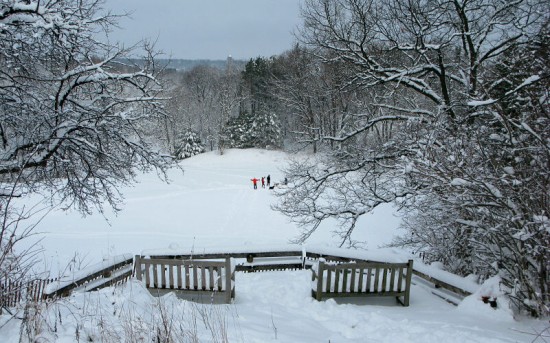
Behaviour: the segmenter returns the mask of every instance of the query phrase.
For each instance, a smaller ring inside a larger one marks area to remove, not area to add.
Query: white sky
[[[119,13],[132,12],[131,18],[124,18],[119,21],[120,29],[110,33],[110,40],[122,42],[129,46],[142,39],[156,40],[156,48],[166,53],[166,57],[190,59],[225,59],[229,54],[238,59],[247,59],[259,56],[267,57],[278,54],[291,48],[295,39],[292,33],[301,22],[299,15],[299,5],[302,0],[105,0],[104,8]]]

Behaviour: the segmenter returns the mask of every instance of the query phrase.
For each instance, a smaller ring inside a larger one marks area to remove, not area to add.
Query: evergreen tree
[[[180,160],[194,156],[205,152],[205,148],[200,138],[199,134],[189,129],[181,134],[176,141],[176,145],[175,158]]]
[[[266,148],[270,147],[275,148],[281,146],[282,134],[279,122],[277,116],[274,112],[261,112],[253,118],[250,130],[250,135],[253,140],[253,145],[256,147]]]
[[[250,148],[255,147],[260,148],[281,147],[282,135],[276,114],[272,112],[261,112],[253,116],[247,112],[243,112],[237,117],[231,118],[225,126],[223,132],[224,142],[227,147],[236,148]]]
[[[239,116],[230,118],[224,127],[222,134],[225,146],[231,148],[249,148],[254,147],[254,137],[251,129],[253,120],[249,113],[243,111]]]
[[[252,59],[245,65],[245,69],[242,73],[242,78],[246,92],[248,95],[250,114],[254,116],[259,112],[268,108],[272,99],[267,86],[271,76],[270,71],[270,61],[261,57],[257,57],[256,60]]]

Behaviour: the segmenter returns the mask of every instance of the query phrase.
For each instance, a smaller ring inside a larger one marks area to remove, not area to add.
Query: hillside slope
[[[224,341],[224,337],[231,342],[471,342],[544,342],[533,335],[549,325],[543,320],[514,320],[506,308],[492,309],[474,295],[457,308],[431,294],[430,288],[417,284],[412,287],[410,308],[401,307],[392,299],[374,299],[347,301],[328,300],[319,302],[311,298],[311,271],[285,271],[287,272],[238,273],[236,277],[236,297],[232,305],[199,305],[180,300],[171,295],[154,299],[136,280],[120,287],[70,296],[44,308],[37,321],[42,330],[39,335],[44,342],[73,342],[79,340],[113,342],[156,341],[161,328],[170,328],[172,336],[183,341]],[[270,175],[274,183],[284,178],[280,169],[288,162],[288,156],[282,152],[251,149],[247,150],[229,150],[223,155],[209,152],[181,162],[184,172],[174,170],[170,172],[171,184],[164,184],[154,175],[140,175],[136,186],[123,189],[126,199],[123,209],[116,216],[111,212],[84,217],[74,211],[53,210],[37,227],[39,243],[43,248],[44,265],[54,276],[61,270],[74,270],[114,255],[125,253],[135,254],[145,250],[193,250],[285,244],[297,236],[298,229],[283,216],[269,209],[276,199],[269,189],[253,190],[250,178]],[[353,239],[366,241],[370,251],[392,239],[399,221],[389,206],[362,220]],[[22,323],[5,315],[0,317],[0,335],[2,342],[18,342]],[[311,244],[336,247],[338,243],[331,235],[331,223],[326,223],[311,239]]]

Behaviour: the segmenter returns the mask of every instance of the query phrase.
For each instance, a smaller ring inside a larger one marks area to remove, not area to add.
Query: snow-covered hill
[[[254,149],[242,150],[228,150],[222,155],[216,152],[205,153],[180,162],[184,172],[174,169],[169,174],[170,184],[162,183],[155,174],[141,175],[134,187],[121,189],[126,199],[122,211],[116,215],[108,209],[104,215],[96,214],[85,217],[75,211],[54,210],[36,227],[36,232],[43,232],[37,237],[44,249],[44,258],[50,265],[54,273],[76,257],[80,264],[94,263],[104,257],[126,253],[138,253],[146,249],[159,249],[171,247],[202,249],[208,247],[277,244],[286,244],[298,235],[299,229],[284,216],[269,209],[276,200],[269,188],[254,190],[250,179],[270,175],[272,183],[279,182],[284,178],[280,169],[287,163],[287,155],[283,152]],[[392,209],[388,206],[361,223],[354,239],[366,242],[368,247],[375,248],[391,241],[400,220],[393,215]],[[311,243],[334,246],[340,243],[331,235],[331,224],[326,224],[311,238]]]
[[[122,287],[75,295],[50,306],[41,316],[44,320],[43,341],[68,342],[83,340],[118,342],[151,341],[158,333],[151,329],[164,320],[160,313],[169,314],[173,334],[194,336],[206,341],[223,341],[223,337],[217,340],[208,324],[225,325],[224,331],[231,342],[530,342],[537,338],[532,335],[547,326],[549,322],[529,320],[515,321],[506,309],[494,310],[473,297],[457,308],[432,295],[427,287],[413,286],[410,308],[401,307],[392,299],[374,299],[337,302],[333,300],[318,302],[310,297],[310,271],[250,273],[236,275],[236,299],[232,305],[197,305],[168,296],[161,299],[153,298],[135,281]],[[299,229],[280,214],[269,209],[276,200],[269,188],[254,190],[250,179],[270,175],[272,182],[279,182],[284,178],[280,168],[286,164],[288,155],[282,152],[252,149],[248,150],[229,150],[223,155],[209,152],[181,162],[184,172],[174,170],[170,172],[171,184],[164,184],[153,174],[139,176],[137,186],[123,189],[126,201],[122,211],[116,215],[111,212],[84,217],[73,211],[54,210],[36,228],[45,266],[55,276],[72,261],[72,269],[99,262],[104,258],[125,253],[134,254],[153,249],[192,250],[286,244],[298,235]],[[366,242],[370,251],[392,240],[399,222],[389,205],[361,221],[353,239]],[[18,342],[21,322],[3,316],[0,321],[0,342]],[[311,239],[311,244],[336,247],[338,243],[331,235],[331,223],[326,223]]]

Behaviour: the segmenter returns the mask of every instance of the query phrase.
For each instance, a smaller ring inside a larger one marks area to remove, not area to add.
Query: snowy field
[[[160,299],[154,298],[137,282],[131,282],[124,286],[73,296],[57,303],[43,313],[44,326],[51,327],[40,336],[44,342],[100,341],[105,342],[151,342],[157,333],[150,331],[152,323],[163,323],[162,313],[169,314],[171,333],[185,340],[247,342],[549,342],[550,338],[533,336],[550,325],[548,320],[514,319],[506,308],[494,310],[479,300],[479,294],[475,294],[456,307],[431,294],[429,289],[418,284],[412,287],[410,308],[398,306],[393,299],[374,299],[347,301],[316,301],[311,298],[311,275],[309,271],[249,273],[236,273],[236,299],[232,305],[199,305],[177,299],[170,295]],[[250,178],[271,175],[272,183],[284,179],[280,169],[287,162],[287,155],[281,152],[252,149],[248,150],[229,150],[223,155],[208,153],[181,162],[184,172],[176,170],[170,172],[171,184],[164,184],[154,175],[141,175],[136,186],[123,189],[125,204],[121,212],[116,215],[111,212],[84,217],[73,211],[53,210],[36,228],[38,235],[34,237],[42,247],[43,268],[51,271],[53,277],[67,269],[75,270],[119,254],[138,254],[145,250],[206,250],[284,245],[297,236],[299,230],[282,215],[269,209],[275,200],[271,190],[260,188],[254,191]],[[397,232],[399,220],[388,206],[362,220],[353,239],[365,242],[370,252],[389,242]],[[0,342],[17,342],[19,338],[19,321],[0,317]],[[334,248],[338,243],[327,222],[307,243]]]

